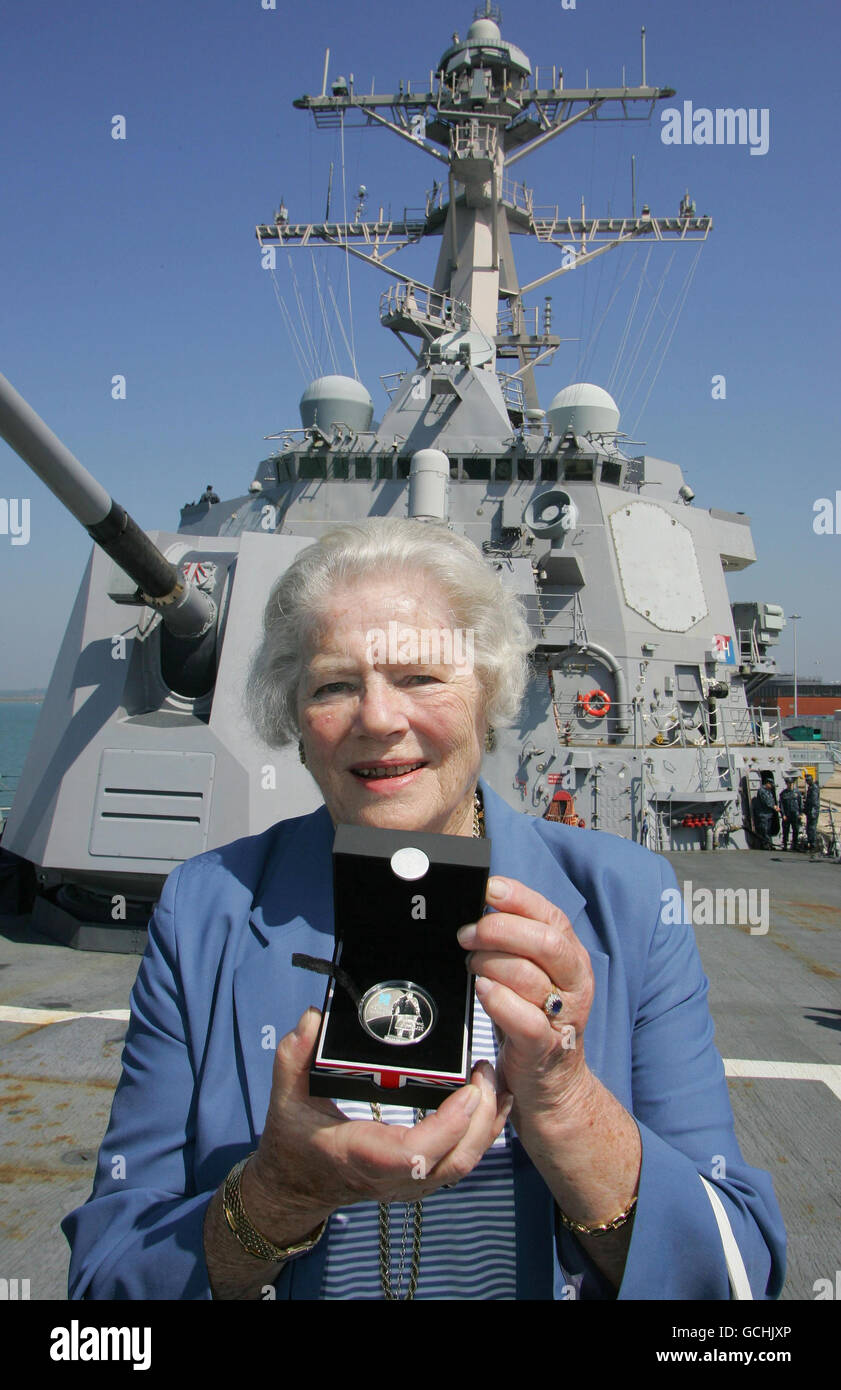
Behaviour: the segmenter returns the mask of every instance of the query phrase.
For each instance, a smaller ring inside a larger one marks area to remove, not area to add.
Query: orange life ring
[[[611,702],[610,698],[604,690],[596,688],[583,697],[581,701],[582,706],[586,713],[596,718],[600,718],[607,714],[611,706]],[[598,700],[599,704],[595,707],[593,705],[593,700]]]

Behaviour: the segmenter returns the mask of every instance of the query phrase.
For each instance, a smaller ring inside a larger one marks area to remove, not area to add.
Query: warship
[[[648,83],[643,29],[640,86],[570,88],[559,69],[535,69],[519,47],[502,37],[499,14],[486,5],[430,72],[426,89],[367,94],[341,76],[294,102],[322,127],[374,124],[444,166],[417,218],[365,220],[361,203],[353,220],[295,223],[285,205],[256,229],[262,264],[272,270],[280,250],[331,246],[388,274],[378,314],[413,360],[384,380],[390,403],[379,423],[370,391],[355,377],[328,374],[311,382],[300,400],[300,421],[281,431],[242,495],[220,500],[212,490],[182,510],[179,528],[143,535],[6,383],[0,396],[2,433],[99,542],[79,592],[3,838],[4,848],[37,869],[34,924],[61,940],[98,949],[136,948],[165,875],[181,860],[316,806],[319,794],[294,752],[261,748],[242,717],[242,681],[271,584],[300,548],[335,522],[373,515],[442,522],[469,539],[525,606],[535,640],[533,679],[517,726],[496,731],[483,773],[495,790],[524,812],[621,834],[658,850],[745,848],[752,797],[762,774],[772,773],[779,788],[791,763],[776,711],[750,699],[775,666],[772,653],[786,619],[777,603],[730,604],[725,579],[756,559],[747,516],[697,505],[678,464],[633,449],[612,396],[594,382],[567,383],[541,408],[535,375],[561,345],[547,308],[526,303],[532,291],[630,243],[703,242],[713,226],[685,194],[677,216],[658,216],[646,206],[623,217],[575,217],[537,204],[532,190],[512,177],[517,162],[585,121],[645,118],[674,91]],[[395,253],[430,238],[437,242],[437,261],[428,283],[395,268]],[[517,236],[541,242],[552,261],[536,280],[520,284],[513,250]]]
[[[689,900],[728,887],[772,896],[774,920],[710,917],[697,931],[742,1144],[748,1160],[772,1171],[792,1237],[787,1297],[805,1298],[837,1268],[838,1100],[839,877],[832,861],[752,853],[751,797],[766,772],[778,787],[797,762],[775,708],[757,704],[786,618],[775,602],[730,603],[726,577],[756,559],[747,516],[698,506],[678,464],[646,453],[622,432],[616,401],[596,382],[558,382],[542,408],[536,378],[560,347],[548,307],[525,302],[547,283],[627,245],[706,241],[713,227],[684,194],[676,217],[641,208],[623,216],[579,217],[535,202],[533,191],[510,176],[516,162],[585,121],[647,119],[674,91],[648,83],[643,30],[639,86],[568,88],[559,68],[539,69],[502,33],[500,13],[486,3],[420,86],[403,81],[391,93],[364,93],[325,64],[321,93],[294,102],[324,129],[376,126],[444,166],[418,215],[365,217],[363,189],[353,218],[296,223],[285,204],[255,230],[261,264],[273,271],[277,254],[320,246],[389,274],[378,312],[411,363],[384,380],[389,405],[377,423],[372,394],[356,376],[320,375],[302,393],[299,421],[278,432],[241,495],[220,500],[212,490],[183,508],[178,528],[142,533],[7,382],[0,378],[0,430],[95,540],[3,834],[0,882],[3,946],[1,1101],[9,1124],[4,1142],[1,1257],[4,1297],[63,1298],[67,1252],[56,1222],[87,1194],[119,1067],[128,995],[163,878],[183,859],[316,807],[321,797],[296,752],[258,744],[243,715],[243,682],[271,585],[297,552],[334,523],[377,514],[443,523],[470,540],[525,605],[535,641],[533,677],[517,724],[496,730],[482,768],[489,785],[522,812],[629,837],[670,858]],[[392,258],[433,237],[439,250],[427,282],[397,269]],[[518,236],[546,247],[546,272],[521,284],[513,255]]]

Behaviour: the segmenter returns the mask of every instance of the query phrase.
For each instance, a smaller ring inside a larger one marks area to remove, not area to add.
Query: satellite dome
[[[498,43],[501,38],[501,32],[499,27],[491,18],[478,18],[470,25],[466,37],[467,42],[482,43]]]
[[[487,14],[475,19],[469,28],[465,39],[461,40],[457,34],[453,34],[453,43],[442,56],[438,67],[448,79],[457,74],[462,74],[480,64],[489,67],[494,73],[506,69],[512,74],[516,74],[521,81],[531,73],[531,62],[517,46],[502,38],[499,25]]]
[[[619,425],[620,413],[614,400],[605,389],[590,383],[576,383],[567,386],[557,393],[550,404],[547,415],[553,434],[562,436],[571,430],[574,434],[581,435],[589,433],[615,433]]]
[[[335,424],[343,424],[356,431],[366,431],[370,427],[374,412],[373,400],[366,388],[358,380],[340,375],[328,375],[316,379],[309,384],[302,395],[299,406],[302,424],[306,429],[315,426],[327,433]]]

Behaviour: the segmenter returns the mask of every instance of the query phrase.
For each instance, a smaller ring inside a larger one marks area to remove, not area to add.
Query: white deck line
[[[788,1079],[820,1081],[827,1085],[836,1097],[841,1101],[841,1065],[804,1062],[788,1062],[760,1060],[724,1059],[725,1073],[728,1077],[758,1079]]]
[[[68,1021],[80,1018],[95,1018],[128,1022],[130,1015],[130,1010],[104,1010],[89,1012],[80,1012],[68,1010],[56,1010],[19,1006],[8,1006],[0,1005],[0,1022],[19,1023],[26,1023],[38,1025],[46,1025]]]

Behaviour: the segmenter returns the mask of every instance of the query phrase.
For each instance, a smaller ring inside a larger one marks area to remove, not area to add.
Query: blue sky
[[[474,5],[431,0],[420,9],[371,0],[262,8],[260,0],[90,0],[75,6],[46,0],[6,11],[0,69],[0,266],[0,369],[143,527],[176,530],[179,508],[212,481],[222,497],[244,493],[270,433],[298,422],[297,403],[305,383],[254,240],[254,224],[271,218],[282,194],[294,220],[323,217],[329,164],[335,162],[333,214],[341,207],[340,141],[290,105],[296,95],[320,90],[325,46],[331,46],[330,76],[354,74],[358,86],[394,91],[401,78],[419,82],[471,19]],[[652,339],[683,288],[696,248],[677,249],[635,369],[650,361],[649,376],[618,395],[623,424],[651,453],[680,463],[700,505],[750,513],[759,562],[729,583],[732,597],[769,599],[803,615],[797,640],[800,673],[841,679],[841,534],[815,535],[813,503],[839,489],[839,313],[836,71],[841,12],[835,3],[734,0],[575,0],[523,0],[503,9],[503,33],[536,62],[564,67],[566,85],[612,85],[639,80],[639,26],[646,24],[648,80],[678,89],[672,105],[768,109],[769,153],[753,157],[746,146],[665,146],[658,113],[650,123],[581,125],[515,167],[542,203],[576,214],[583,195],[589,214],[630,211],[630,154],[636,155],[638,203],[674,215],[685,187],[716,225],[701,254],[683,312],[641,418],[635,423],[656,363]],[[89,550],[88,538],[6,446],[0,442],[0,498],[31,498],[31,539],[25,547],[0,534],[0,689],[47,682]],[[553,294],[553,328],[569,341],[538,377],[543,406],[570,379],[615,288],[618,293],[587,362],[587,378],[607,386],[642,274],[646,251],[621,249],[537,292]],[[360,181],[368,187],[370,209],[418,206],[441,166],[382,131],[346,132],[345,169],[349,208]],[[357,263],[352,268],[352,307],[360,375],[383,412],[379,375],[406,365],[405,351],[377,321],[377,298],[388,279]],[[661,246],[649,260],[630,337],[643,320],[672,252]],[[517,239],[521,280],[553,269],[558,253]],[[324,251],[316,264],[346,305],[345,263]],[[427,280],[432,276],[438,242],[408,252],[404,265]],[[309,309],[315,306],[310,258],[301,252],[294,269]],[[778,651],[780,669],[791,669],[791,625]],[[126,400],[111,399],[111,378],[126,376]],[[110,138],[115,114],[126,116],[126,140]],[[726,377],[726,400],[712,399],[712,377]],[[277,282],[291,300],[291,271],[282,263]],[[325,368],[330,369],[323,328],[315,327]]]

